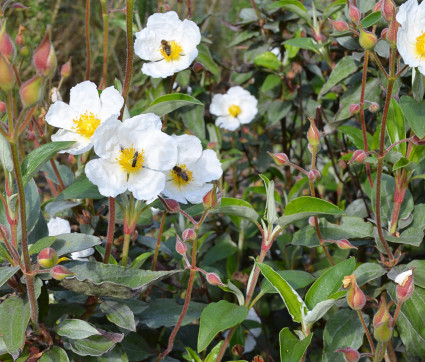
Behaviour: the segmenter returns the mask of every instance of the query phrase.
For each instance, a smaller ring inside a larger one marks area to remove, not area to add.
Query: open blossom
[[[52,141],[76,141],[66,152],[75,155],[81,154],[91,149],[93,145],[93,135],[98,126],[112,115],[119,115],[124,102],[122,97],[118,91],[112,87],[107,88],[99,95],[96,85],[89,81],[84,81],[71,89],[69,105],[59,100],[52,104],[46,116],[46,121],[51,125],[60,128],[58,132],[52,136]]]
[[[203,151],[201,141],[195,136],[185,135],[173,136],[177,143],[178,151],[177,161],[171,170],[166,172],[167,181],[163,193],[166,196],[182,203],[201,203],[204,195],[211,190],[213,185],[209,182],[219,179],[223,172],[215,151],[209,149]]]
[[[164,190],[166,178],[164,171],[168,171],[177,164],[177,145],[174,139],[161,131],[162,124],[160,118],[153,113],[136,116],[121,122],[115,117],[110,118],[97,128],[95,133],[94,150],[100,158],[92,160],[87,163],[85,170],[87,176],[91,182],[98,186],[100,193],[105,196],[114,197],[128,190],[133,193],[135,199],[152,201]]]
[[[201,36],[199,28],[193,21],[185,19],[184,22],[180,20],[176,12],[172,11],[165,13],[158,13],[151,15],[148,19],[146,28],[136,33],[136,39],[134,48],[137,55],[144,60],[149,62],[142,65],[142,72],[147,75],[157,78],[164,78],[172,75],[176,72],[183,70],[189,67],[198,54],[197,46],[201,40]]]
[[[232,131],[236,130],[241,124],[247,124],[251,122],[257,113],[257,99],[246,90],[239,86],[235,86],[230,88],[226,94],[216,94],[213,98],[210,107],[210,112],[218,117],[216,121],[216,125],[227,130]]]
[[[409,65],[411,67],[417,67],[422,74],[425,75],[425,2],[422,1],[419,6],[417,0],[409,0],[400,6],[399,10],[396,16],[396,20],[400,25],[397,35],[397,48],[405,64]]]

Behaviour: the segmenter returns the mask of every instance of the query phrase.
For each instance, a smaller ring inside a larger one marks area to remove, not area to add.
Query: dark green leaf
[[[15,266],[17,267],[0,267],[0,287],[5,283],[20,269],[19,266]]]
[[[402,96],[400,99],[400,106],[402,110],[414,133],[420,138],[425,137],[425,123],[423,118],[425,107],[425,101],[418,102],[409,96]]]
[[[61,336],[66,337],[73,339],[84,339],[90,336],[102,334],[98,330],[88,323],[82,320],[78,319],[69,319],[63,321],[57,326],[55,328],[56,333]]]
[[[377,23],[382,17],[381,18],[381,13],[380,11],[376,11],[371,13],[362,19],[361,24],[364,27],[362,28],[367,28]]]
[[[286,327],[281,330],[279,334],[280,354],[281,362],[288,362],[301,361],[304,354],[311,342],[312,336],[313,338],[313,333],[309,334],[309,335],[301,341]]]
[[[318,97],[321,98],[325,94],[333,87],[346,78],[350,75],[357,71],[358,67],[354,60],[351,56],[347,56],[340,60],[332,71],[328,79],[320,91]]]
[[[307,10],[303,4],[300,1],[296,0],[280,0],[282,1],[277,1],[272,4],[271,8],[284,8],[284,9],[293,13],[297,15],[301,18],[305,20],[308,24],[311,24],[311,18]]]
[[[368,262],[370,263],[365,263],[358,266],[354,273],[358,285],[361,286],[366,283],[370,281],[374,280],[378,278],[386,273],[385,269],[377,263],[376,263]]]
[[[164,95],[156,99],[145,109],[143,113],[153,113],[161,117],[175,110],[185,106],[203,106],[203,103],[193,97],[186,94],[178,93],[174,93],[170,94]]]
[[[220,341],[211,351],[207,356],[205,360],[205,362],[216,362],[221,347],[224,342],[225,341]]]
[[[232,215],[237,216],[255,221],[258,219],[258,214],[252,206],[247,202],[243,200],[232,198],[222,198],[220,207],[212,212],[217,213],[228,215]]]
[[[100,356],[110,350],[115,346],[115,342],[109,339],[104,336],[100,336],[96,335],[97,336],[92,336],[85,339],[79,340],[70,340],[71,346],[71,350],[75,353],[81,356]]]
[[[0,134],[0,161],[4,169],[10,172],[12,172],[14,168],[13,163],[12,155],[9,142]]]
[[[104,197],[99,193],[97,186],[92,183],[88,180],[85,173],[76,178],[74,182],[61,193],[57,198],[64,199],[83,199],[87,198],[94,199],[100,199]]]
[[[387,125],[387,130],[390,137],[391,143],[395,143],[406,138],[405,123],[404,116],[402,111],[399,105],[396,100],[392,97],[390,104],[388,112]],[[406,141],[392,148],[394,150],[400,152],[404,156],[406,152]]]
[[[108,300],[109,301],[103,301],[100,306],[102,312],[106,314],[107,319],[111,322],[122,328],[133,331],[136,331],[136,326],[133,312],[131,310],[128,306],[120,302],[116,301],[112,301]]]
[[[220,69],[213,59],[208,47],[206,44],[200,44],[198,47],[198,51],[199,51],[198,55],[196,59],[201,63],[202,63],[207,70],[213,74],[215,78],[217,83],[220,81],[221,73]]]
[[[42,357],[39,360],[39,362],[67,362],[70,360],[69,359],[65,351],[61,348],[57,346],[53,346],[51,349],[43,353]]]
[[[346,125],[338,127],[338,130],[350,138],[358,150],[359,149],[364,149],[364,144],[363,140],[362,131],[361,129],[350,126],[344,126]],[[367,141],[369,146],[372,142],[372,137],[368,132],[367,134]]]

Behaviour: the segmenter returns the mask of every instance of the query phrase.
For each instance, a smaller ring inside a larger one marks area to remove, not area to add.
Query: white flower
[[[73,252],[71,254],[71,258],[74,260],[78,260],[83,261],[88,259],[86,258],[94,254],[94,248],[90,247],[92,248],[88,248],[81,251]]]
[[[400,6],[396,19],[400,25],[397,35],[397,47],[400,54],[403,59],[404,63],[412,67],[418,67],[420,72],[425,76],[425,3],[423,0],[419,6],[417,0],[409,0]]]
[[[412,276],[413,272],[413,270],[411,269],[397,275],[395,279],[395,283],[399,284],[400,286],[404,286],[404,285],[409,277]]]
[[[257,113],[257,99],[246,90],[239,86],[235,86],[230,88],[226,94],[216,94],[213,98],[210,107],[210,112],[218,117],[216,121],[216,125],[227,130],[232,131],[236,130],[241,124],[247,124],[251,122]]]
[[[57,217],[49,220],[48,225],[47,223],[48,228],[49,236],[56,236],[58,235],[71,233],[71,227],[69,221],[59,217]]]
[[[113,198],[129,189],[136,199],[149,201],[154,199],[164,190],[166,176],[163,172],[171,169],[177,163],[177,145],[174,139],[161,131],[162,124],[160,118],[153,113],[136,116],[121,122],[115,117],[110,118],[97,128],[94,137],[94,150],[100,158],[88,162],[85,169],[86,174],[90,181],[98,186],[100,194]]]
[[[223,172],[215,151],[211,150],[202,150],[201,142],[196,136],[186,135],[172,137],[177,141],[178,149],[178,157],[176,163],[173,165],[171,170],[165,173],[167,178],[165,188],[162,193],[166,196],[175,200],[181,203],[185,203],[189,202],[194,204],[202,202],[203,197],[212,187],[211,181],[219,179]]]
[[[77,85],[71,89],[69,105],[59,100],[52,104],[46,116],[46,121],[51,125],[60,128],[58,132],[52,136],[52,141],[75,141],[77,142],[64,152],[76,155],[81,154],[91,149],[93,142],[93,135],[97,127],[110,116],[119,114],[124,102],[122,97],[118,91],[112,87],[107,88],[99,95],[96,85],[88,80]]]
[[[146,28],[136,33],[136,39],[134,48],[137,55],[142,59],[151,62],[143,64],[142,68],[142,72],[147,75],[157,78],[165,78],[189,67],[198,54],[196,47],[200,42],[201,38],[199,27],[192,21],[186,19],[182,22],[175,11],[171,11],[166,13],[158,13],[151,15],[148,19]]]

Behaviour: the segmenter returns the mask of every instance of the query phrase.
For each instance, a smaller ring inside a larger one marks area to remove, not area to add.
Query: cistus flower
[[[52,248],[49,247],[42,250],[40,252],[38,256],[38,261],[39,265],[45,268],[50,268],[57,264],[58,260],[58,257],[56,251]]]
[[[356,350],[350,347],[348,347],[344,349],[338,349],[334,351],[336,352],[340,352],[344,354],[344,357],[347,362],[355,362],[359,361],[360,357],[360,353]]]
[[[425,2],[422,1],[420,5],[419,5],[417,0],[409,0],[400,6],[397,14],[396,19],[400,26],[397,33],[397,48],[405,64],[409,65],[411,67],[417,67],[422,74],[425,75],[425,19],[423,15],[425,11]]]
[[[347,302],[350,307],[354,310],[361,310],[365,306],[366,302],[366,298],[362,290],[358,287],[355,276],[356,275],[352,274],[348,276],[345,276],[342,282],[344,289],[348,288],[347,297]]]
[[[170,170],[164,173],[167,179],[164,190],[162,194],[181,203],[201,203],[205,194],[211,190],[213,186],[210,182],[219,179],[223,172],[215,151],[211,150],[203,150],[201,142],[196,136],[186,135],[172,137],[176,141],[178,153],[177,160]]]
[[[57,217],[49,220],[48,224],[47,224],[49,236],[54,236],[71,233],[71,227],[69,221],[59,217]]]
[[[90,150],[93,145],[93,135],[98,126],[107,119],[113,115],[118,116],[124,102],[123,98],[117,90],[112,87],[105,88],[99,97],[98,91],[96,85],[89,81],[85,81],[71,88],[69,105],[61,101],[58,101],[51,105],[45,119],[51,125],[60,128],[58,132],[52,136],[52,141],[76,141],[70,148],[63,152],[69,153],[75,155],[81,154]]]
[[[99,158],[88,162],[85,169],[86,174],[90,181],[99,187],[99,191],[103,196],[114,197],[128,190],[133,193],[134,197],[139,200],[153,201],[164,190],[166,179],[166,173],[177,165],[177,143],[175,139],[161,131],[162,124],[160,118],[154,114],[149,113],[133,117],[121,122],[115,117],[111,117],[97,128],[94,135],[94,149]]]
[[[397,299],[399,302],[403,302],[410,298],[413,293],[414,290],[413,273],[414,268],[413,268],[399,274],[395,279],[395,283],[398,284],[396,288],[396,295]]]
[[[136,55],[149,62],[142,65],[142,72],[147,75],[156,78],[165,78],[175,73],[188,68],[198,54],[197,46],[201,40],[201,36],[199,28],[193,21],[185,19],[184,22],[180,20],[176,12],[172,11],[165,13],[158,13],[154,14],[149,17],[145,28],[135,34],[136,38],[134,48]]]
[[[213,98],[209,109],[211,114],[218,116],[215,122],[217,126],[233,132],[241,125],[250,123],[254,118],[258,111],[257,106],[258,100],[246,90],[239,86],[229,88],[226,94],[216,94]]]

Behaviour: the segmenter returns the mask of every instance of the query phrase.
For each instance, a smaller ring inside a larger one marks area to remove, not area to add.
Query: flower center
[[[118,156],[117,160],[124,172],[130,173],[134,173],[142,169],[144,160],[143,154],[143,150],[138,152],[133,146],[126,148],[121,148],[119,158]]]
[[[422,58],[425,57],[425,34],[424,31],[421,35],[416,38],[416,51],[418,55],[418,57]]]
[[[182,186],[186,186],[187,184],[193,180],[193,176],[192,171],[188,170],[185,164],[179,165],[181,164],[177,164],[170,172],[172,180],[174,183],[179,189],[180,190]]]
[[[176,60],[178,60],[183,50],[179,42],[174,41],[170,41],[162,40],[161,43],[161,47],[159,50],[164,59],[168,62]]]
[[[233,104],[229,106],[228,110],[230,115],[234,118],[236,118],[241,112],[241,108],[237,105]]]
[[[94,114],[90,112],[86,111],[85,113],[80,115],[79,118],[76,118],[73,120],[74,124],[73,130],[77,133],[83,136],[88,138],[92,137],[95,131],[100,124],[101,120]]]

